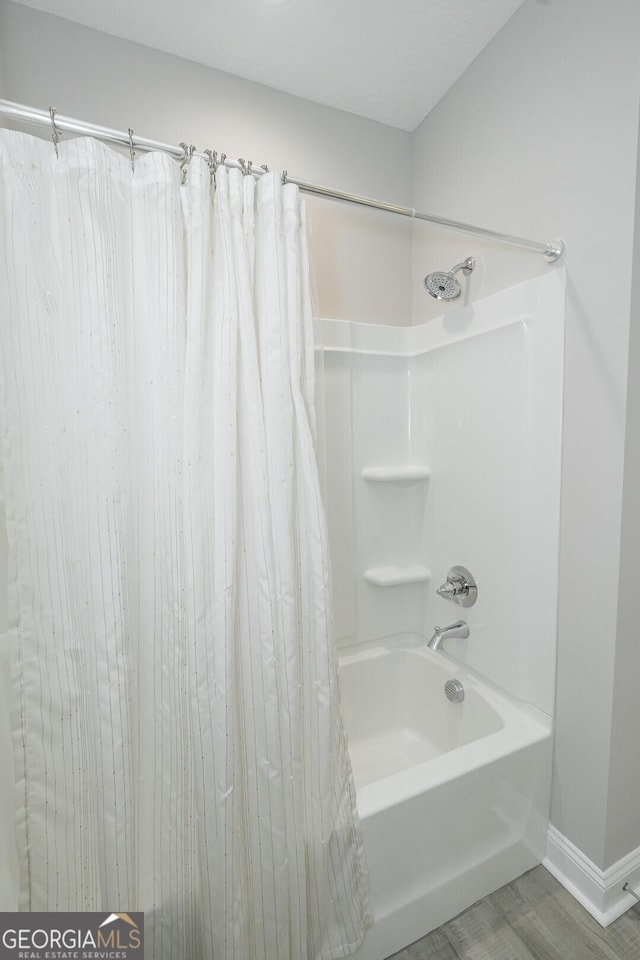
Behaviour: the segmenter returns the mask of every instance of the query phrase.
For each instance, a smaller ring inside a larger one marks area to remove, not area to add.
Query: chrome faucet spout
[[[450,626],[442,628],[438,626],[435,627],[435,631],[428,643],[428,647],[435,651],[439,651],[442,647],[443,643],[448,639],[459,638],[465,639],[469,637],[470,633],[468,625],[465,621],[460,620]]]

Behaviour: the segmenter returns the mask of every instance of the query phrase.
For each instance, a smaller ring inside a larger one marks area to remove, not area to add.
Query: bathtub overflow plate
[[[444,686],[444,691],[448,700],[455,703],[459,703],[463,701],[465,696],[464,688],[461,682],[456,679],[449,679]]]

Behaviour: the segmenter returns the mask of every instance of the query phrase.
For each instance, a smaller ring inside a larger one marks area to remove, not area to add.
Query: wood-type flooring
[[[640,960],[640,905],[635,906],[605,929],[599,925],[544,867],[539,866],[477,903],[452,920],[393,956],[390,960]]]

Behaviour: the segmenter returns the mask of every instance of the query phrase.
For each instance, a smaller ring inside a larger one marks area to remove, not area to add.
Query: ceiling
[[[522,3],[524,0],[284,0],[162,0],[18,0],[26,5],[170,53],[333,107],[412,132]]]

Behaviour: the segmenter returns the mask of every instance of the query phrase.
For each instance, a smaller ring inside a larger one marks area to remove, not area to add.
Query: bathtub
[[[340,658],[342,705],[357,792],[357,802],[370,878],[371,910],[374,921],[356,960],[382,960],[447,921],[471,904],[539,863],[544,855],[550,795],[552,732],[551,719],[534,707],[509,697],[444,653],[430,652],[423,637],[408,634],[343,649]],[[456,677],[464,687],[465,701],[452,704],[444,694],[445,681]]]

